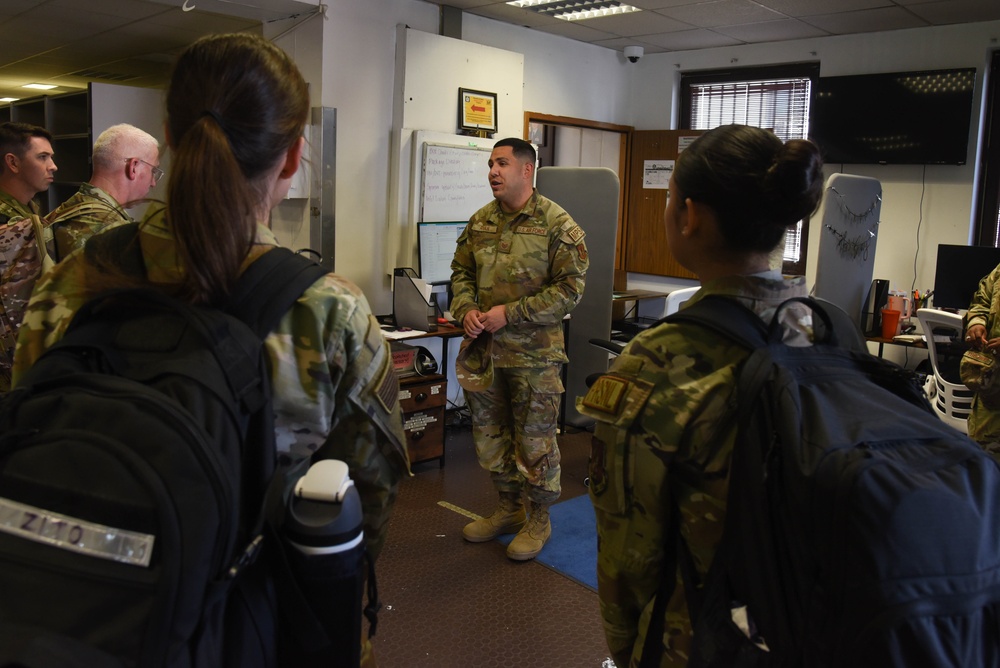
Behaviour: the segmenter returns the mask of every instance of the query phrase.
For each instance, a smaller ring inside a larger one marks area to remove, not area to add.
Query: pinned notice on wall
[[[663,189],[665,190],[669,188],[669,181],[673,171],[675,162],[674,160],[645,160],[643,166],[643,188],[652,189]]]
[[[697,136],[679,136],[678,139],[678,155],[689,146],[697,139]]]

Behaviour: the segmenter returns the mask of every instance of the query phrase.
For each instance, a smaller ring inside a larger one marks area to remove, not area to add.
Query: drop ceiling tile
[[[725,35],[706,29],[694,29],[696,30],[681,31],[672,33],[642,36],[642,40],[664,48],[670,51],[690,50],[739,45],[741,41]]]
[[[820,29],[804,22],[791,19],[730,26],[721,26],[714,28],[715,31],[729,36],[744,42],[757,43],[803,39],[824,36],[830,34]]]
[[[723,25],[731,25],[750,22],[759,22],[784,18],[784,16],[759,4],[745,0],[715,0],[715,1],[658,10],[658,13],[695,26],[707,28]]]
[[[460,9],[481,8],[498,6],[502,5],[506,6],[506,2],[492,2],[489,0],[449,0],[446,2],[432,4],[445,4]]]
[[[502,3],[468,9],[469,13],[501,21],[531,28],[553,24],[562,21],[553,17],[525,9],[508,5]]]
[[[944,1],[930,2],[909,6],[909,10],[932,24],[937,25],[960,23],[972,21],[987,21],[1000,19],[1000,0],[950,0]]]
[[[536,28],[536,30],[565,37],[587,43],[618,37],[617,35],[588,27],[577,22],[570,22],[558,20],[554,25]]]
[[[626,0],[628,4],[644,9],[648,9],[652,10],[675,7],[685,5],[690,5],[697,4],[706,0]]]
[[[757,0],[758,4],[791,17],[798,17],[824,14],[841,13],[866,9],[872,9],[890,7],[894,6],[894,1],[888,0]]]
[[[848,34],[895,30],[922,27],[926,27],[928,22],[915,16],[901,7],[888,8],[803,17],[804,21],[821,29],[833,34]]]
[[[656,12],[644,11],[598,18],[577,22],[583,25],[614,34],[627,37],[641,34],[666,33],[694,28],[691,24],[675,20]]]
[[[168,8],[162,5],[142,0],[88,0],[84,3],[79,0],[48,0],[46,11],[58,10],[60,16],[69,11],[76,11],[85,7],[86,12],[105,17],[112,17],[123,22],[139,20],[161,12]]]

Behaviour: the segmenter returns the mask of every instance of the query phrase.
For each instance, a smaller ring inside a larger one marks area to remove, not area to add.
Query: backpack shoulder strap
[[[286,248],[276,247],[262,255],[243,272],[223,310],[246,324],[262,339],[270,333],[304,290],[329,272],[315,262]],[[106,258],[114,262],[128,275],[141,276],[145,274],[145,266],[138,240],[139,223],[129,223],[106,230],[91,238],[84,249],[89,259]]]
[[[230,314],[244,322],[262,339],[273,330],[292,305],[308,287],[327,274],[327,270],[312,260],[283,247],[276,247],[263,255],[251,264],[240,277],[225,309]]]
[[[657,323],[693,323],[707,328],[751,350],[767,345],[768,328],[756,314],[737,300],[719,295],[707,295],[701,299],[662,319]]]
[[[145,276],[146,271],[139,241],[139,224],[134,222],[106,229],[90,238],[84,246],[84,253],[89,262],[100,265],[115,265],[128,276],[139,277]]]
[[[111,205],[106,202],[99,200],[86,200],[61,210],[54,210],[45,218],[44,222],[46,226],[52,226],[63,222],[71,218],[90,213],[103,212],[110,212],[119,213]]]
[[[834,346],[861,353],[868,353],[866,342],[857,324],[841,309],[830,302],[809,297],[791,297],[778,306],[770,324],[766,326],[756,314],[737,300],[721,295],[707,295],[698,301],[660,320],[657,324],[664,322],[692,322],[708,328],[752,350],[781,341],[782,331],[779,315],[782,310],[792,303],[802,303],[813,312],[814,342]]]

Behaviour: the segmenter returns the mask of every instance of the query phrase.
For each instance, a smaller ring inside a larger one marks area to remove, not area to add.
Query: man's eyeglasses
[[[126,158],[126,163],[132,160],[136,160],[143,163],[147,165],[151,168],[152,175],[155,181],[159,181],[165,174],[164,170],[146,161],[139,158]]]

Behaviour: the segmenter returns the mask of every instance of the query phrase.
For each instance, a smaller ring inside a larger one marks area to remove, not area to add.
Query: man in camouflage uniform
[[[6,122],[0,124],[0,256],[0,264],[4,282],[0,304],[0,394],[8,392],[11,387],[11,357],[13,353],[18,318],[26,303],[41,264],[36,247],[26,245],[25,230],[33,227],[30,221],[23,220],[34,217],[36,226],[38,222],[39,207],[33,198],[40,192],[47,190],[57,169],[53,160],[52,137],[44,128],[24,123]],[[17,226],[4,230],[13,220]]]
[[[46,217],[46,221],[53,231],[55,246],[53,254],[57,262],[82,246],[88,238],[105,228],[133,221],[125,209],[139,204],[163,175],[159,165],[159,148],[157,140],[145,131],[128,124],[121,124],[110,127],[100,134],[94,144],[92,177],[76,193]]]
[[[296,460],[314,455],[345,461],[362,498],[367,545],[373,557],[378,555],[385,541],[389,515],[396,496],[398,479],[409,471],[398,396],[399,389],[387,343],[360,289],[347,279],[329,273],[307,290],[264,342],[270,361],[278,455]],[[85,253],[77,253],[60,263],[37,284],[20,329],[14,371],[14,386],[43,352],[62,338],[73,315],[89,296],[83,291],[94,282],[97,270],[86,261]],[[180,279],[180,260],[167,222],[159,209],[141,224],[140,239],[148,279],[153,283],[174,284]],[[272,232],[263,225],[257,225],[257,240],[246,261],[246,265],[278,244]]]
[[[25,218],[39,213],[39,207],[32,199],[40,192],[46,191],[54,179],[54,174],[57,168],[53,160],[52,138],[50,133],[43,128],[25,123],[6,122],[0,124],[0,196],[0,225],[5,225],[10,219]]]
[[[560,495],[560,457],[556,435],[562,385],[560,371],[566,360],[562,320],[582,298],[588,261],[583,231],[560,206],[533,191],[535,152],[528,142],[514,138],[497,141],[489,160],[489,182],[496,199],[475,213],[459,239],[453,263],[451,313],[462,323],[467,336],[493,335],[493,385],[483,392],[465,392],[473,422],[473,437],[481,467],[489,471],[500,496],[499,507],[489,516],[464,526],[463,537],[470,542],[485,542],[503,533],[519,532],[509,546],[506,554],[517,561],[535,558],[551,534],[548,508]],[[527,517],[521,495],[526,495],[529,503]]]
[[[973,348],[984,350],[997,354],[1000,349],[1000,291],[995,288],[1000,280],[1000,265],[987,276],[982,279],[964,318],[966,330],[966,339]],[[972,408],[968,421],[968,435],[979,443],[996,459],[1000,460],[1000,394],[993,392],[984,394],[979,392],[974,396]]]
[[[736,434],[734,373],[750,352],[717,333],[693,324],[681,323],[654,327],[635,337],[609,369],[576,404],[577,411],[596,420],[589,471],[589,491],[597,517],[599,551],[597,568],[601,609],[607,641],[617,667],[637,666],[661,579],[677,575],[661,573],[666,533],[670,528],[670,495],[678,500],[681,516],[681,535],[689,547],[699,574],[706,575],[722,533],[725,516],[730,462]],[[768,275],[732,276],[709,281],[688,303],[693,303],[712,293],[733,296],[769,322],[776,306],[789,297],[806,295],[804,277],[783,279],[777,269]],[[679,580],[666,607],[665,654],[659,666],[685,666],[692,635],[683,586]],[[675,487],[667,469],[691,466],[704,485]],[[782,318],[800,344],[807,343],[809,332],[796,323],[799,314],[785,308]]]

